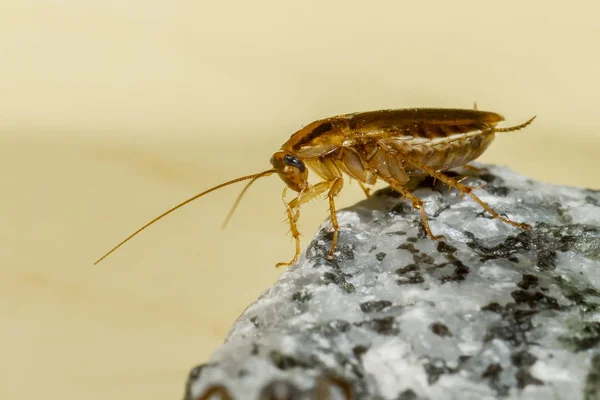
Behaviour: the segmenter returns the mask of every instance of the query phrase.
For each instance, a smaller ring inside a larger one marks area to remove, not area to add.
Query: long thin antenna
[[[226,227],[234,213],[241,201],[246,192],[249,188],[257,179],[270,175],[276,171],[274,170],[269,170],[262,173],[258,174],[249,182],[246,185],[240,193],[227,216],[222,225],[222,230]]]
[[[270,175],[276,171],[273,169],[238,178],[218,185],[194,196],[175,206],[155,218],[137,230],[93,263],[96,265],[135,236],[156,222],[174,211],[195,200],[207,194],[224,187],[238,182],[251,179],[255,180],[261,177]]]

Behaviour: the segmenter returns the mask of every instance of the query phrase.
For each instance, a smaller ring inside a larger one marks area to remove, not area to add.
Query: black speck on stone
[[[209,362],[208,364],[202,364],[195,367],[189,372],[187,380],[185,387],[185,395],[184,399],[188,400],[192,400],[192,395],[191,388],[193,383],[201,376],[202,372],[205,368],[212,366]]]
[[[363,355],[368,351],[368,347],[361,345],[357,346],[355,346],[352,350],[355,357],[359,360],[361,360]]]
[[[537,252],[537,261],[536,265],[540,268],[544,270],[554,270],[556,267],[556,261],[557,253],[553,250],[545,249]]]
[[[518,346],[524,343],[527,343],[527,338],[526,333],[534,328],[531,322],[531,318],[539,311],[527,310],[516,310],[508,306],[501,314],[502,318],[488,327],[487,332],[484,338],[485,343],[495,339],[500,339],[505,341],[514,346]]]
[[[488,366],[481,376],[484,378],[492,378],[497,379],[502,371],[503,369],[500,364],[496,363],[493,363],[489,365]]]
[[[487,185],[485,188],[487,192],[493,195],[502,196],[500,197],[505,197],[510,193],[510,189],[508,187],[491,185]]]
[[[406,250],[412,253],[419,253],[419,250],[415,248],[414,244],[410,243],[402,243],[396,248]]]
[[[502,313],[502,312],[504,309],[499,303],[493,302],[487,305],[482,307],[481,310],[485,311],[489,311],[497,313]]]
[[[510,236],[505,239],[504,242],[492,247],[488,247],[486,246],[470,232],[465,232],[466,236],[471,238],[471,242],[466,244],[480,254],[489,258],[507,258],[513,254],[521,252],[526,250],[530,250],[532,246],[532,236],[530,232],[522,232],[515,236]]]
[[[430,328],[433,333],[441,337],[448,337],[452,336],[452,334],[449,328],[444,324],[440,322],[435,322],[430,325]]]
[[[417,394],[411,389],[407,389],[398,394],[398,395],[395,400],[417,400],[418,398]]]
[[[400,268],[399,268],[394,272],[399,275],[403,275],[410,272],[417,271],[419,270],[418,266],[415,264],[410,264],[404,267]]]
[[[406,202],[402,201],[392,208],[391,212],[395,214],[398,214],[403,215],[411,213],[414,209],[411,204],[410,204]]]
[[[395,335],[399,333],[399,329],[393,326],[395,321],[393,317],[386,317],[384,318],[374,319],[361,322],[355,324],[356,326],[363,327],[376,332],[382,335]]]
[[[459,260],[457,260],[449,263],[447,263],[455,266],[455,269],[453,275],[446,275],[441,277],[440,280],[443,283],[455,281],[460,281],[464,280],[470,271],[470,269]]]
[[[558,338],[562,343],[573,352],[585,351],[597,347],[600,342],[600,322],[586,322],[573,336],[565,336]]]
[[[362,312],[366,313],[377,312],[381,311],[386,308],[391,306],[393,304],[389,301],[385,300],[381,300],[377,301],[368,301],[360,304],[360,309],[361,307]]]
[[[354,250],[356,246],[357,245],[351,244],[352,245],[346,244],[344,244],[337,247],[336,252],[339,251],[340,255],[336,257],[337,261],[352,260],[354,259]]]
[[[513,364],[517,367],[528,367],[532,365],[537,361],[537,357],[525,350],[524,350],[511,354],[511,360]]]
[[[537,276],[529,274],[523,274],[523,276],[522,280],[518,283],[517,282],[517,286],[525,290],[529,289],[532,286],[537,285],[539,280]]]
[[[382,261],[385,258],[386,254],[385,252],[380,252],[376,254],[376,258],[378,261]]]
[[[434,258],[428,255],[423,253],[419,254],[415,253],[414,255],[413,253],[413,259],[415,263],[433,264],[434,262]]]
[[[437,245],[437,251],[441,253],[447,253],[452,254],[456,252],[457,250],[457,248],[451,245],[446,244],[444,241],[439,241]]]
[[[283,370],[288,370],[294,368],[310,369],[315,367],[315,365],[304,360],[301,360],[292,356],[284,354],[278,351],[272,350],[269,355],[271,361],[278,369]]]
[[[202,371],[207,365],[208,364],[202,364],[195,367],[189,372],[188,379],[196,379],[200,376]]]
[[[355,286],[347,281],[343,274],[339,273],[325,272],[323,276],[323,280],[326,285],[332,283],[336,285],[342,289],[347,293],[354,293],[356,290]]]
[[[533,293],[523,290],[517,290],[510,293],[517,304],[527,304],[530,308],[535,309],[553,309],[557,310],[561,308],[560,307],[556,299],[553,297],[545,295],[540,291]]]
[[[506,385],[500,383],[500,376],[503,370],[500,364],[496,363],[491,363],[482,374],[482,378],[485,378],[489,380],[489,387],[496,392],[497,396],[504,397],[508,395],[510,387]]]
[[[591,204],[595,206],[600,207],[600,201],[595,198],[591,196],[587,196],[586,195],[585,200],[588,204]]]
[[[260,325],[259,324],[257,320],[259,318],[256,316],[254,316],[250,318],[250,323],[251,321],[253,325],[257,328],[259,328]]]
[[[430,385],[434,383],[439,380],[440,376],[445,374],[453,372],[449,369],[444,361],[440,359],[434,359],[424,365],[425,372],[427,376],[428,382]]]
[[[525,369],[520,369],[515,373],[515,377],[517,381],[517,386],[522,389],[529,385],[544,385],[544,382],[532,376],[530,372]]]
[[[303,303],[307,302],[312,298],[312,294],[310,292],[306,291],[298,291],[293,293],[292,298],[295,302]]]
[[[344,333],[350,330],[351,326],[350,323],[344,320],[333,320],[328,322],[318,325],[311,329],[311,331],[328,338],[332,338],[339,335],[340,333]]]
[[[301,392],[296,386],[289,382],[284,380],[277,380],[271,382],[264,386],[259,395],[258,400],[268,400],[289,399],[291,400],[300,398]]]
[[[597,400],[600,395],[600,354],[595,354],[592,358],[590,368],[587,375],[584,390],[584,400]]]
[[[416,237],[410,237],[406,238],[407,243],[408,242],[415,243],[419,241],[420,240]]]
[[[425,280],[421,274],[417,272],[415,273],[410,275],[404,276],[397,280],[396,282],[398,285],[417,284],[423,283]]]
[[[407,232],[403,231],[396,231],[392,232],[388,232],[385,234],[391,236],[395,235],[399,236],[403,236],[407,234]]]
[[[490,173],[481,173],[483,174],[479,174],[478,177],[488,183],[494,182],[496,179],[500,179],[494,175]]]

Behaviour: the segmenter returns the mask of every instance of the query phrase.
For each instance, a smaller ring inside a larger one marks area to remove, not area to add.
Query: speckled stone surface
[[[186,398],[277,399],[514,399],[600,399],[600,192],[543,184],[518,175],[505,168],[489,166],[489,170],[472,176],[464,182],[473,186],[487,184],[475,192],[499,213],[534,226],[530,233],[490,218],[474,201],[427,180],[414,192],[425,200],[433,233],[446,235],[447,241],[434,242],[426,237],[418,212],[394,193],[386,189],[348,209],[339,211],[340,241],[334,262],[325,260],[332,239],[326,222],[296,264],[283,273],[278,282],[245,311],[231,330],[224,345],[215,352],[209,363],[193,369],[186,385]]]

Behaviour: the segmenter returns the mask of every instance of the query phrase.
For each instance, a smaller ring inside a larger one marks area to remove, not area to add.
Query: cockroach
[[[434,240],[444,239],[443,235],[434,235],[430,228],[423,201],[412,193],[406,185],[411,177],[431,176],[463,194],[467,194],[493,216],[508,224],[527,230],[532,229],[528,224],[513,221],[497,213],[472,192],[476,187],[465,186],[458,180],[445,174],[446,170],[463,166],[478,158],[494,140],[496,133],[516,131],[524,128],[534,121],[535,116],[522,124],[505,128],[495,128],[505,118],[497,113],[470,109],[452,109],[416,108],[362,112],[340,115],[312,122],[292,135],[271,158],[272,169],[242,177],[221,184],[196,195],[163,213],[136,231],[95,262],[97,264],[136,235],[157,221],[181,207],[209,193],[234,183],[249,180],[237,199],[226,220],[230,218],[245,192],[256,180],[276,173],[286,183],[282,195],[292,236],[295,241],[295,255],[289,263],[277,263],[277,267],[296,263],[301,252],[298,225],[300,205],[322,195],[327,196],[334,238],[328,256],[332,260],[337,245],[339,228],[334,200],[343,188],[343,174],[358,181],[367,196],[369,192],[366,185],[374,185],[378,180],[382,180],[410,201],[420,213],[424,227],[429,237]],[[312,185],[308,182],[309,167],[322,181]],[[298,193],[290,202],[285,200],[288,188]]]

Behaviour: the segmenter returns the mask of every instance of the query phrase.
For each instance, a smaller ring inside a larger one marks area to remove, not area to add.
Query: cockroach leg
[[[287,192],[287,186],[282,193],[282,199],[286,208],[287,219],[290,225],[290,230],[295,242],[295,254],[293,258],[290,262],[280,262],[276,264],[277,268],[284,266],[289,266],[293,264],[298,260],[301,253],[300,238],[300,233],[296,226],[299,219],[300,213],[299,209],[301,205],[319,196],[329,189],[330,189],[334,181],[324,181],[318,183],[315,185],[298,194],[298,196],[288,203],[285,200],[285,196]]]
[[[287,192],[287,187],[285,187],[282,194],[282,200],[286,208],[287,219],[290,226],[290,231],[295,242],[295,254],[293,258],[290,262],[280,262],[276,264],[277,268],[284,266],[288,266],[296,262],[299,257],[301,252],[300,241],[300,233],[297,228],[297,224],[296,224],[299,219],[300,213],[299,206],[294,209],[285,201],[285,197]],[[299,197],[303,194],[301,194],[297,197]]]
[[[343,186],[343,178],[337,178],[332,184],[327,196],[328,196],[329,201],[331,218],[331,222],[333,227],[333,236],[332,245],[330,251],[328,255],[328,260],[333,260],[333,255],[335,251],[337,245],[339,230],[339,226],[336,213],[336,209],[335,205],[334,198],[341,190]]]
[[[472,192],[477,188],[464,185],[456,180],[434,169],[415,159],[409,158],[408,161],[420,169],[421,169],[429,174],[433,177],[438,179],[447,185],[455,188],[462,194],[467,194],[487,211],[495,218],[497,218],[510,225],[530,231],[531,230],[531,226],[525,223],[516,222],[502,216],[495,211]]]
[[[359,185],[363,191],[366,197],[369,198],[371,195],[371,189],[365,186],[365,184],[359,180],[356,181],[360,184]]]
[[[405,197],[411,201],[414,208],[418,209],[421,215],[423,224],[428,235],[432,240],[436,240],[445,239],[444,235],[434,235],[431,230],[429,225],[428,218],[425,212],[424,207],[423,201],[412,193],[405,187],[400,183],[391,178],[385,178],[386,182],[395,190],[401,193]]]
[[[487,168],[483,167],[484,168],[476,167],[475,166],[468,164],[463,165],[463,167],[467,170],[469,170],[474,172],[477,174],[479,174],[484,173],[489,171]]]

